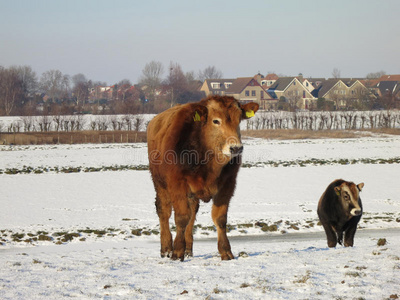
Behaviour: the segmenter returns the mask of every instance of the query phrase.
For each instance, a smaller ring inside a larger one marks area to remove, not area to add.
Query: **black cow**
[[[361,218],[362,214],[362,202],[359,193],[364,186],[364,182],[357,185],[352,182],[349,182],[342,179],[337,179],[329,185],[319,200],[317,213],[326,233],[327,239],[328,247],[336,247],[337,243],[342,245],[344,232],[344,247],[353,246],[355,233],[357,228],[357,225]]]

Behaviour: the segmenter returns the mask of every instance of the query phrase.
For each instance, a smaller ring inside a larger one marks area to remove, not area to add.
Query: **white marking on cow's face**
[[[233,106],[229,108],[224,107],[219,103],[215,101],[211,101],[207,106],[209,119],[206,130],[207,132],[207,136],[206,140],[210,149],[214,149],[216,155],[221,159],[221,163],[225,163],[242,152],[243,148],[240,138],[240,131],[239,126],[241,115],[241,111],[239,107]]]
[[[351,216],[358,216],[360,215],[362,211],[360,206],[358,202],[359,196],[359,191],[353,183],[351,187],[345,183],[340,186],[340,197],[343,205],[346,211],[350,213]]]
[[[361,214],[361,210],[359,209],[353,208],[350,212],[351,215],[353,216],[357,216]]]
[[[236,137],[229,137],[226,142],[222,149],[222,153],[225,155],[230,157],[234,157],[242,153],[243,149],[243,146],[240,140]]]

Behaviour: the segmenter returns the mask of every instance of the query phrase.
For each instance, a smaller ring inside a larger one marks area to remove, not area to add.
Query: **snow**
[[[0,299],[62,299],[66,298],[93,299],[375,299],[384,299],[400,293],[400,235],[399,163],[390,163],[390,159],[400,157],[400,137],[365,138],[340,140],[336,139],[277,141],[254,139],[245,140],[244,162],[252,166],[240,169],[236,193],[231,202],[228,218],[230,239],[235,260],[222,262],[218,254],[216,236],[210,214],[211,204],[202,203],[197,217],[193,257],[180,262],[159,258],[158,219],[155,212],[154,201],[155,194],[149,172],[133,170],[63,173],[49,170],[40,174],[0,174]],[[121,165],[147,165],[147,149],[145,144],[89,144],[85,145],[0,146],[0,170],[11,168],[94,167]],[[365,209],[352,248],[328,249],[322,227],[317,224],[316,206],[319,198],[328,184],[337,178],[366,183],[361,195]],[[359,161],[349,164],[337,163],[338,159],[359,160],[366,159],[386,159],[385,163],[371,163]],[[325,160],[327,163],[284,166],[286,162],[305,161],[310,159]],[[51,242],[31,239],[39,236],[38,232],[51,237]],[[72,240],[62,241],[64,233],[78,233]],[[265,231],[263,224],[276,225],[277,231]],[[378,246],[377,241],[386,237],[387,245]],[[264,163],[267,161],[280,162],[277,167]],[[22,236],[20,241],[14,237],[18,234]],[[137,229],[141,232],[140,236],[134,233]]]

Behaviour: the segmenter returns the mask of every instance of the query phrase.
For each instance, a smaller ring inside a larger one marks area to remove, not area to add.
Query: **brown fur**
[[[363,183],[356,185],[352,182],[349,182],[338,178],[329,185],[321,197],[319,201],[317,210],[320,221],[324,228],[327,238],[328,247],[336,247],[337,243],[342,244],[344,232],[344,247],[353,246],[355,233],[357,228],[357,225],[361,218],[362,214],[362,203],[359,194],[364,185]]]
[[[259,104],[253,103],[242,105],[232,97],[211,96],[199,102],[176,106],[158,115],[149,123],[147,132],[150,169],[156,192],[156,207],[160,222],[161,257],[170,256],[174,259],[184,260],[184,255],[192,255],[193,236],[192,231],[199,205],[199,200],[209,201],[213,198],[212,218],[217,228],[218,236],[218,248],[223,260],[233,259],[230,245],[226,233],[227,213],[230,199],[233,195],[236,183],[236,178],[241,162],[241,144],[239,126],[241,120],[247,118],[246,111],[252,110],[256,113]],[[174,209],[177,232],[173,243],[168,221]]]

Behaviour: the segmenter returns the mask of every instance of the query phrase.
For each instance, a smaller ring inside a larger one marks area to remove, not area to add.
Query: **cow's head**
[[[202,137],[208,151],[210,151],[219,159],[221,163],[225,163],[235,156],[240,155],[243,150],[243,146],[241,142],[240,130],[239,125],[241,120],[252,118],[260,106],[253,102],[242,105],[234,97],[220,96],[211,96],[194,105],[194,110],[193,121],[202,125]]]
[[[343,182],[341,185],[334,188],[337,195],[347,216],[350,218],[353,216],[357,216],[362,213],[362,209],[359,204],[358,199],[359,201],[359,193],[362,189],[364,187],[364,183],[359,183],[361,184],[356,185],[352,182]]]

